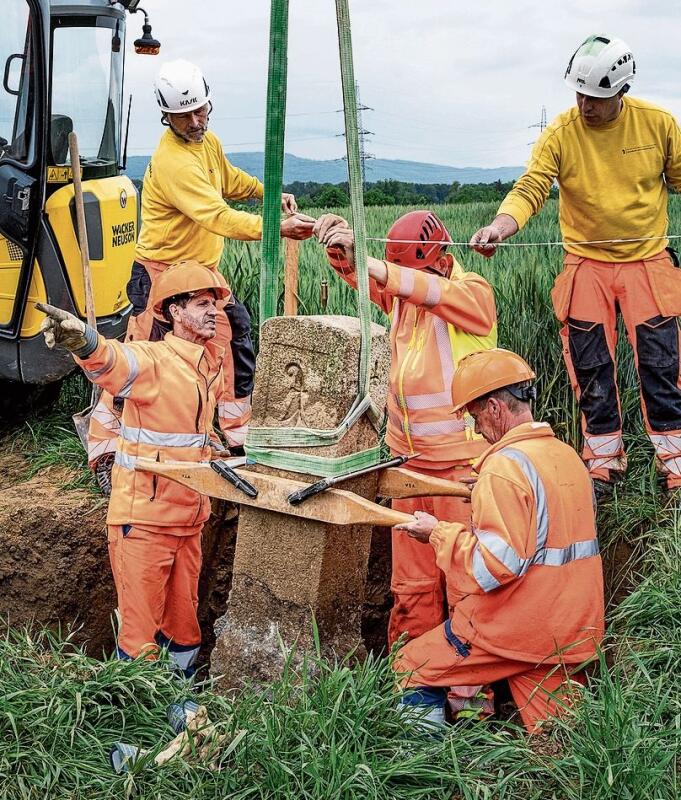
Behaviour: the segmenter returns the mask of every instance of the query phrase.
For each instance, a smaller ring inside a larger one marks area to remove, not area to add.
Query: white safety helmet
[[[181,113],[193,111],[203,106],[210,101],[211,93],[200,69],[195,65],[183,59],[163,63],[154,84],[154,90],[158,104],[163,112],[170,113]]]
[[[601,35],[594,35],[586,39],[575,52],[570,60],[565,75],[565,81],[568,87],[575,91],[588,96],[600,98],[609,98],[615,96],[621,90],[627,91],[635,73],[635,63],[633,55],[628,45],[620,39]]]

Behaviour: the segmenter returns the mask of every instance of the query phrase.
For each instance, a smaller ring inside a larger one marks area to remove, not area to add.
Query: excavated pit
[[[64,488],[73,475],[62,468],[48,468],[29,478],[30,465],[21,454],[13,450],[11,440],[3,438],[0,442],[0,617],[14,627],[35,623],[65,630],[72,626],[75,640],[86,645],[88,652],[95,656],[112,650],[114,640],[111,616],[115,603],[115,593],[109,567],[105,528],[106,500],[88,490]],[[199,585],[201,626],[203,631],[202,661],[206,662],[215,641],[213,622],[224,613],[231,582],[238,515],[237,507],[227,502],[215,501],[211,518],[204,530],[203,547],[204,562]],[[367,648],[379,650],[383,647],[390,603],[389,583],[390,557],[389,530],[377,529],[374,533],[365,607],[362,627]]]
[[[104,498],[87,490],[63,488],[72,476],[64,469],[48,468],[27,479],[30,466],[22,456],[13,450],[11,440],[0,440],[0,615],[14,627],[34,623],[55,628],[75,627],[74,638],[85,645],[91,655],[97,656],[113,648],[111,614],[115,604],[115,595],[109,567],[104,523],[106,507]],[[215,502],[213,515],[204,532],[204,563],[200,581],[200,619],[203,632],[202,662],[206,663],[215,640],[213,624],[224,612],[231,583],[238,513],[234,504]],[[373,532],[361,632],[367,649],[378,653],[384,649],[390,603],[390,530],[376,527]],[[618,603],[633,588],[639,552],[626,542],[618,542],[605,549],[604,557],[608,605]]]

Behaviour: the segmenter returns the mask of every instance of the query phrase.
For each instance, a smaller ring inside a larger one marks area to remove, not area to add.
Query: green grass
[[[246,732],[232,750],[223,754],[220,772],[211,772],[205,765],[173,762],[160,769],[149,767],[126,777],[114,777],[105,758],[109,743],[120,739],[148,747],[171,740],[164,707],[187,690],[164,670],[149,664],[91,660],[70,645],[45,634],[8,633],[0,647],[0,796],[10,798],[264,798],[273,800],[395,798],[494,800],[553,798],[557,800],[672,800],[680,796],[681,699],[678,676],[681,672],[681,500],[666,500],[658,493],[651,448],[643,432],[632,356],[622,335],[618,352],[621,394],[630,467],[626,481],[599,511],[599,534],[607,559],[625,543],[638,557],[627,567],[632,591],[610,612],[607,648],[580,704],[538,739],[529,740],[511,725],[491,723],[455,727],[444,740],[408,740],[394,711],[393,678],[386,661],[369,659],[364,665],[330,664],[312,659],[312,671],[291,672],[268,686],[247,689],[232,698],[217,697],[207,689],[201,698],[224,733]],[[563,439],[579,447],[579,421],[562,360],[548,292],[561,263],[559,248],[507,249],[488,262],[464,249],[455,253],[465,267],[482,272],[496,288],[501,343],[523,354],[539,373],[538,417],[549,420]],[[70,428],[70,414],[88,403],[83,383],[69,380],[56,413],[17,432],[14,443],[29,459],[32,470],[64,460],[83,476],[84,457]],[[312,241],[301,245],[300,313],[356,313],[355,294],[328,269],[323,251]],[[259,246],[229,241],[222,264],[238,296],[257,314]],[[473,204],[437,208],[456,239],[465,239],[494,213],[493,205]],[[558,239],[555,203],[551,203],[518,239],[542,241]],[[367,213],[369,234],[381,237],[404,208],[371,208]],[[671,230],[681,232],[681,197],[670,204]],[[320,281],[329,281],[329,306],[321,309]]]
[[[46,413],[31,417],[15,430],[5,434],[3,447],[16,452],[26,458],[26,467],[23,477],[29,479],[43,469],[54,467],[67,470],[68,477],[63,485],[65,489],[86,488],[97,492],[96,484],[92,473],[87,466],[86,455],[73,425],[71,415],[84,409],[90,404],[90,390],[87,382],[82,374],[75,374],[65,380],[57,405]]]
[[[672,800],[678,797],[679,701],[672,678],[681,665],[678,652],[669,674],[658,672],[633,650],[608,671],[603,658],[599,677],[593,678],[582,703],[553,725],[550,732],[530,741],[511,723],[471,723],[451,728],[444,738],[407,734],[395,706],[394,679],[388,661],[370,658],[362,664],[329,663],[312,656],[298,669],[290,661],[281,679],[264,686],[246,688],[232,697],[217,696],[206,687],[193,697],[207,706],[211,720],[227,739],[217,755],[217,770],[193,756],[155,768],[152,757],[170,742],[173,735],[164,715],[167,705],[185,697],[189,688],[163,667],[149,662],[98,661],[44,632],[31,635],[13,630],[0,643],[0,684],[4,696],[0,715],[0,796],[9,800],[47,798],[255,798],[266,800],[361,800],[552,798],[568,800]],[[115,776],[108,765],[108,748],[116,741],[126,741],[151,751],[128,775]]]

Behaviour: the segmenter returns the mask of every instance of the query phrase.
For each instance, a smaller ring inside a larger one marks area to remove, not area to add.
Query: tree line
[[[366,184],[364,192],[364,206],[428,206],[438,204],[462,204],[476,202],[500,202],[514,185],[512,181],[504,182],[500,180],[490,183],[470,183],[462,184],[455,180],[452,184],[440,183],[412,183],[393,180],[385,180]],[[337,183],[339,184],[295,181],[284,186],[284,191],[295,194],[300,209],[313,208],[331,208],[346,207],[350,205],[348,182]],[[229,202],[236,208],[251,208],[258,203],[241,203]],[[132,181],[141,193],[142,181],[136,179]],[[550,192],[551,197],[558,197],[558,190],[555,185]]]
[[[364,201],[365,206],[390,205],[405,205],[412,206],[438,204],[461,204],[475,202],[500,202],[514,185],[512,181],[505,182],[498,180],[492,183],[472,183],[462,184],[455,180],[452,184],[438,183],[429,184],[421,183],[411,183],[394,180],[385,180],[365,184]],[[335,184],[297,181],[285,186],[285,191],[293,193],[296,197],[300,208],[328,208],[348,206],[350,204],[348,182]],[[557,196],[557,188],[551,189],[551,196]]]

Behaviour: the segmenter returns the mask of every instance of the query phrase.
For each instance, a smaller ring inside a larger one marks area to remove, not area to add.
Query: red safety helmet
[[[394,222],[388,233],[385,254],[386,260],[399,265],[417,269],[424,269],[433,266],[441,255],[444,246],[442,243],[451,241],[450,235],[443,223],[435,214],[429,211],[413,211],[404,215]],[[402,244],[399,240],[405,240],[419,243]]]

